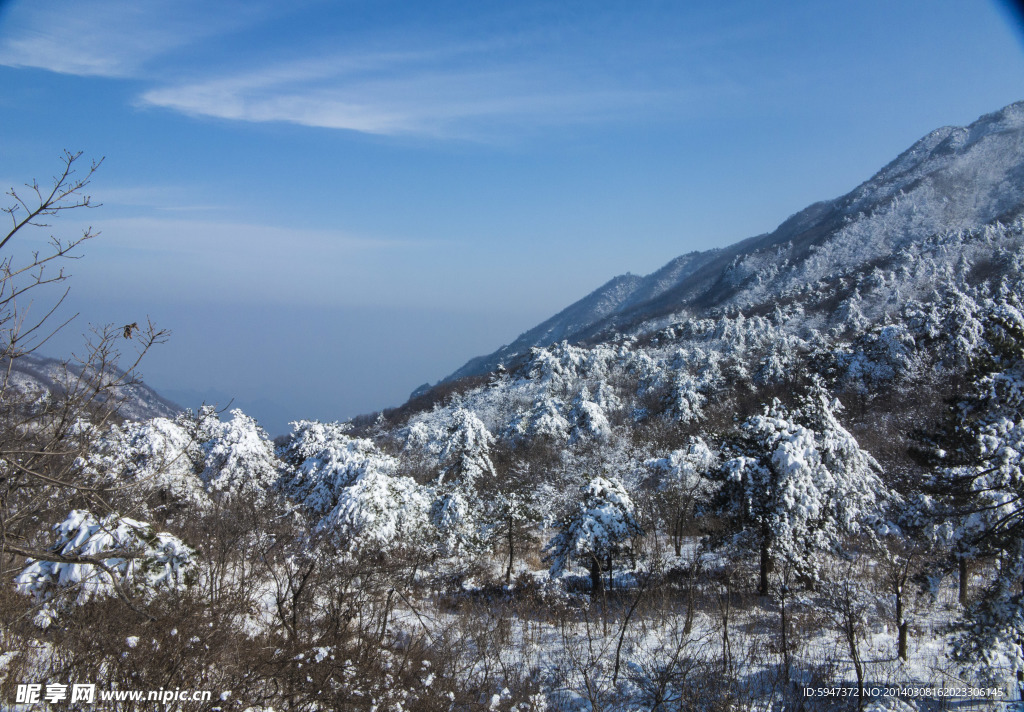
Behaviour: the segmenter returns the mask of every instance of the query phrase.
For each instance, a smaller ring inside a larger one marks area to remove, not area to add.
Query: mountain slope
[[[9,385],[21,393],[34,397],[41,397],[45,394],[60,395],[68,389],[80,388],[81,367],[51,358],[32,354],[18,356],[11,367],[8,362],[3,362],[3,367],[11,369]],[[181,407],[163,397],[141,381],[120,386],[116,390],[116,396],[120,401],[117,410],[122,417],[133,420],[142,420],[157,417],[173,417],[182,411]],[[111,371],[111,377],[116,379],[124,375],[118,371]]]
[[[967,127],[944,127],[929,133],[864,183],[842,197],[812,205],[786,220],[776,230],[721,249],[682,255],[649,276],[621,275],[492,354],[474,358],[445,380],[484,373],[532,348],[560,341],[589,342],[615,331],[642,332],[655,328],[667,317],[689,314],[698,317],[766,303],[820,281],[827,281],[880,265],[899,249],[941,233],[974,229],[1000,221],[1007,222],[1024,213],[1024,101],[982,117]]]

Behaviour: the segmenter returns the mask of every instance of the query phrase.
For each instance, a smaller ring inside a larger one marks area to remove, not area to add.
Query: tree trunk
[[[904,606],[903,585],[898,585],[895,587],[896,601],[896,620],[898,628],[898,658],[904,661],[908,661],[908,623],[904,618]]]
[[[672,535],[672,542],[677,559],[681,556],[681,552],[683,537],[682,533],[683,527],[682,517],[677,515],[674,520]]]
[[[859,654],[859,648],[856,638],[856,632],[855,630],[850,633],[848,640],[850,647],[851,655],[854,666],[858,684],[858,710],[862,709],[865,703],[865,684],[863,663]]]
[[[508,521],[508,537],[507,541],[509,550],[509,555],[508,564],[505,577],[506,579],[506,584],[510,583],[512,573],[514,564],[514,527],[512,521]]]
[[[968,585],[969,581],[968,562],[966,557],[961,556],[958,561],[959,569],[959,595],[958,599],[961,607],[966,607],[968,603]]]
[[[1024,670],[1018,670],[1016,674],[1018,689],[1018,697],[1020,700],[1024,700]],[[1017,644],[1019,649],[1018,654],[1024,654],[1024,638],[1019,638]],[[1022,594],[1024,594],[1024,581],[1021,582]]]
[[[767,596],[769,592],[769,585],[768,576],[771,565],[768,538],[766,533],[763,533],[761,538],[760,559],[760,573],[758,594],[762,596]]]
[[[787,587],[783,584],[780,599],[780,617],[781,639],[781,650],[783,657],[784,670],[787,682],[790,678],[790,665],[787,634],[786,599]]]
[[[842,629],[848,646],[858,683],[857,709],[861,710],[865,704],[864,693],[864,669],[860,654],[857,636],[858,628],[857,614],[854,608],[855,604],[852,597],[852,593],[847,587],[844,598],[841,602]]]
[[[788,623],[786,606],[789,592],[790,573],[788,564],[782,568],[779,587],[780,601],[780,633],[781,651],[783,658],[783,664],[786,680],[790,682],[791,678],[790,641],[788,635]]]
[[[591,567],[590,574],[592,587],[591,590],[591,596],[599,596],[603,591],[603,581],[601,577],[601,569],[598,557],[595,554],[591,559]]]
[[[697,573],[697,562],[694,560],[689,568],[687,580],[687,611],[683,631],[685,635],[689,635],[692,631],[694,617],[695,595],[695,580]]]
[[[729,635],[729,622],[731,603],[731,592],[727,583],[719,600],[722,623],[722,647],[723,673],[728,674],[731,670],[731,647]]]

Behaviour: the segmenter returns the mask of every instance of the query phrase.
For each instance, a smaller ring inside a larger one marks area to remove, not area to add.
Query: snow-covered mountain
[[[34,397],[49,394],[59,395],[67,390],[81,388],[81,369],[72,364],[65,365],[63,361],[34,354],[20,355],[11,367],[9,382],[10,387]],[[117,410],[121,416],[130,420],[142,420],[157,417],[173,417],[184,409],[163,397],[143,382],[129,383],[115,389],[120,400]],[[111,372],[111,377],[117,379],[123,377],[123,372]],[[9,365],[5,362],[4,369]]]
[[[474,358],[445,380],[485,373],[535,348],[558,342],[594,343],[613,332],[644,333],[689,316],[700,318],[738,308],[746,310],[787,298],[814,285],[822,286],[889,264],[900,250],[935,236],[976,229],[999,222],[1008,224],[1024,212],[1024,101],[984,116],[967,127],[944,127],[931,132],[864,183],[842,197],[812,205],[783,222],[776,229],[725,248],[682,255],[648,276],[621,275],[491,354]]]
[[[301,420],[276,441],[239,409],[225,422],[213,406],[169,418],[124,413],[142,422],[105,422],[86,407],[10,427],[3,456],[8,552],[25,558],[10,595],[1,596],[20,665],[46,679],[63,679],[76,663],[88,680],[99,661],[122,689],[174,684],[241,689],[240,708],[355,709],[387,704],[413,711],[487,703],[493,711],[654,708],[671,699],[688,708],[717,709],[709,700],[740,700],[745,707],[799,707],[804,683],[865,693],[864,680],[885,680],[890,689],[915,690],[913,709],[940,708],[957,688],[961,705],[990,708],[993,698],[1021,698],[1024,542],[1024,215],[1021,210],[1023,105],[1013,105],[966,128],[934,131],[854,192],[803,210],[772,232],[720,250],[682,256],[649,277],[623,276],[526,334],[511,348],[466,367],[479,369],[506,357],[505,368],[421,391],[403,407],[344,423]],[[45,399],[76,378],[55,363],[25,357],[15,384]],[[114,622],[123,610],[125,625],[97,638],[96,613]],[[139,553],[95,565],[99,553],[126,547]],[[31,643],[49,626],[61,632],[47,648]],[[153,622],[140,640],[140,611]],[[965,678],[992,687],[964,689]],[[896,709],[879,698],[872,709]]]

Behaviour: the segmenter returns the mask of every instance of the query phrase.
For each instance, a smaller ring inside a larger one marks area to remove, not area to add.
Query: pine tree
[[[127,421],[119,426],[112,424],[102,436],[97,433],[95,446],[83,459],[83,473],[91,477],[95,477],[124,492],[120,498],[122,504],[128,504],[132,510],[146,516],[155,508],[186,508],[204,510],[210,506],[210,500],[196,471],[197,465],[201,460],[201,449],[190,433],[185,416],[175,420],[159,417],[140,422]]]
[[[976,602],[968,607],[954,654],[960,660],[991,666],[1008,665],[1018,674],[1018,683],[1024,690],[1024,314],[1016,305],[1005,300],[989,308],[985,321],[985,344],[971,364],[971,391],[955,410],[954,424],[942,442],[947,447],[940,453],[949,465],[938,470],[935,483],[939,501],[938,509],[949,521],[937,529],[961,560],[989,556],[997,562],[995,575]]]
[[[776,400],[763,414],[746,419],[729,448],[732,456],[723,463],[719,476],[723,479],[720,503],[722,513],[733,517],[747,544],[758,552],[760,559],[759,593],[766,596],[769,591],[768,575],[774,559],[782,559],[800,578],[817,579],[821,553],[838,550],[844,537],[863,531],[864,525],[878,522],[887,493],[879,477],[880,466],[839,423],[834,414],[841,407],[817,384],[795,409],[788,409]]]
[[[186,586],[195,576],[192,550],[170,533],[154,532],[150,524],[113,513],[101,519],[86,510],[74,510],[54,528],[57,537],[46,560],[26,559],[26,565],[15,581],[17,590],[45,602],[35,620],[44,627],[50,625],[71,602],[81,605],[93,599],[117,595],[127,602],[133,597],[151,598],[166,590],[175,590]]]
[[[516,559],[517,553],[521,556],[523,550],[536,541],[535,530],[542,518],[536,492],[528,486],[522,487],[517,480],[513,480],[493,494],[490,502],[489,513],[491,539],[495,545],[503,545],[507,548],[508,558],[505,573],[506,583],[510,582]]]
[[[490,458],[490,449],[494,441],[493,436],[481,420],[472,411],[459,407],[452,415],[445,439],[441,445],[440,454],[441,472],[439,483],[445,480],[455,481],[468,488],[472,489],[480,476],[493,476],[496,472]]]
[[[530,409],[515,416],[506,431],[506,436],[513,444],[528,443],[539,440],[562,446],[569,438],[570,423],[563,414],[564,405],[560,400],[548,397],[537,398]]]
[[[377,474],[390,475],[396,471],[398,463],[396,459],[380,451],[372,440],[348,436],[348,424],[297,421],[288,441],[280,452],[289,471],[280,484],[281,492],[297,503],[316,520],[325,517],[337,507],[339,498],[345,489],[361,478]]]
[[[441,553],[453,555],[463,551],[478,550],[484,545],[486,537],[484,531],[486,508],[481,496],[479,480],[483,477],[493,478],[495,471],[489,452],[495,439],[482,421],[470,410],[460,407],[454,411],[439,447],[440,472],[434,484],[434,501],[431,506],[430,519],[436,530]]]
[[[411,478],[391,476],[377,469],[369,469],[360,474],[338,494],[336,506],[319,522],[318,529],[330,532],[345,549],[352,552],[373,550],[382,553],[390,553],[398,549],[418,549],[422,544],[426,535],[429,498]]]
[[[602,589],[601,572],[607,570],[611,581],[613,559],[622,552],[630,540],[643,533],[636,519],[634,504],[620,481],[614,478],[595,477],[580,489],[579,497],[558,526],[559,531],[547,545],[545,561],[549,563],[551,576],[560,576],[574,560],[589,565],[593,594],[597,595]]]
[[[573,401],[573,406],[570,412],[570,419],[573,423],[570,438],[570,443],[585,440],[607,441],[611,436],[611,426],[602,406],[591,400],[589,390],[584,387]]]
[[[660,503],[664,508],[664,517],[667,523],[669,535],[677,557],[681,555],[683,537],[687,526],[693,519],[699,506],[708,503],[716,486],[708,474],[718,466],[718,457],[701,438],[693,437],[686,448],[673,451],[665,458],[648,459],[643,465],[654,475]]]

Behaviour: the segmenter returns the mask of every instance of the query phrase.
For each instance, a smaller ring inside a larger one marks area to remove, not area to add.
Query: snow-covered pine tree
[[[491,540],[497,545],[502,545],[507,548],[508,558],[505,573],[506,583],[510,582],[516,560],[516,556],[536,541],[536,527],[542,519],[542,514],[537,493],[526,481],[521,470],[503,486],[491,495],[489,514]]]
[[[692,437],[686,448],[672,451],[666,457],[647,459],[643,465],[653,476],[669,534],[676,556],[680,556],[686,526],[692,521],[698,505],[708,503],[716,486],[708,475],[719,465],[718,457],[700,437]]]
[[[769,589],[768,575],[774,559],[784,559],[799,577],[817,579],[820,553],[838,550],[844,537],[858,533],[879,519],[887,494],[879,475],[880,466],[836,419],[835,412],[841,406],[817,383],[793,410],[776,401],[760,415],[747,418],[728,447],[731,455],[722,465],[721,513],[732,516],[741,532],[740,541],[758,552],[760,558],[759,593],[767,596]]]
[[[939,509],[949,520],[938,529],[960,558],[990,557],[997,562],[995,575],[974,604],[969,605],[954,652],[956,658],[992,669],[1009,667],[1017,673],[1019,686],[1024,689],[1024,491],[1024,312],[1010,300],[992,305],[985,318],[985,345],[972,363],[972,390],[956,411],[955,423],[949,432],[948,450],[941,453],[951,465],[940,469],[935,477],[941,505]]]
[[[619,479],[597,476],[580,488],[579,497],[559,524],[558,531],[545,548],[545,561],[549,563],[551,576],[561,576],[573,561],[577,561],[589,567],[593,594],[597,595],[602,589],[601,573],[606,569],[611,579],[613,559],[621,553],[631,539],[641,535],[642,531],[635,517],[635,506]]]
[[[454,481],[470,489],[474,487],[478,477],[495,475],[494,466],[490,458],[490,449],[495,439],[483,422],[470,410],[460,407],[454,411],[444,440],[440,449],[441,474],[438,480],[439,484],[445,480]]]
[[[439,448],[440,473],[435,483],[435,499],[431,507],[431,521],[437,530],[441,553],[452,555],[464,550],[479,548],[484,538],[481,528],[484,523],[485,505],[480,496],[478,481],[481,477],[494,477],[495,469],[490,457],[490,449],[495,439],[483,422],[470,410],[459,406],[452,414],[449,424]]]
[[[531,443],[538,440],[556,445],[563,445],[569,437],[570,423],[563,414],[564,405],[560,400],[549,397],[542,397],[536,399],[529,410],[515,415],[505,432],[506,438],[514,444]]]
[[[367,551],[372,548],[383,553],[393,553],[396,548],[421,546],[425,535],[429,505],[428,494],[410,478],[397,476],[398,461],[380,450],[372,440],[348,436],[348,424],[298,420],[288,441],[280,452],[291,473],[280,482],[281,491],[300,506],[311,517],[314,530],[330,534],[340,547],[349,552]]]
[[[463,490],[449,484],[435,493],[435,497],[430,507],[430,522],[433,527],[438,551],[443,556],[454,556],[461,553],[477,551],[482,547],[483,535],[481,530],[482,516],[478,502],[469,500]]]
[[[348,436],[350,427],[346,424],[314,421],[296,421],[287,443],[281,448],[281,456],[289,470],[280,483],[281,492],[298,504],[316,520],[324,517],[334,509],[342,492],[362,476],[372,473],[393,474],[397,468],[397,460],[381,451],[372,440]]]
[[[330,531],[346,550],[353,552],[377,551],[388,555],[399,549],[410,550],[419,548],[424,540],[428,523],[429,499],[421,487],[408,477],[391,476],[378,469],[369,469],[361,474],[338,494],[336,506],[318,524],[318,529]]]
[[[589,391],[585,386],[574,400],[570,415],[572,426],[570,437],[570,442],[577,442],[583,440],[607,441],[611,437],[612,431],[611,426],[602,406],[591,400]]]
[[[209,506],[210,501],[196,472],[197,462],[201,461],[201,449],[186,426],[184,417],[174,420],[158,417],[141,422],[127,421],[121,425],[112,425],[102,436],[96,435],[94,448],[82,458],[83,473],[106,482],[120,493],[121,504],[126,504],[134,511],[146,516],[155,505],[165,508],[185,507],[202,510]]]
[[[15,580],[17,590],[45,602],[35,620],[44,627],[50,625],[68,603],[83,604],[92,599],[118,595],[125,599],[137,596],[147,600],[165,590],[175,590],[188,584],[195,575],[192,550],[176,537],[164,532],[154,532],[149,524],[113,513],[101,519],[86,510],[74,510],[53,529],[57,535],[46,559],[27,559],[25,567]]]
[[[238,409],[233,409],[229,422],[220,422],[211,411],[200,412],[197,425],[204,465],[200,477],[210,494],[230,501],[238,497],[259,502],[264,500],[279,478],[280,464],[276,457],[273,444],[263,429],[251,418]]]

